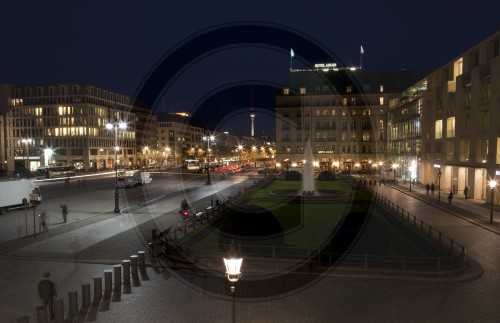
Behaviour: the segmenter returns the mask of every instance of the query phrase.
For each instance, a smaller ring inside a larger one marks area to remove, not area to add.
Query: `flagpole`
[[[361,44],[360,49],[360,69],[362,69],[362,59],[364,52],[363,46]]]

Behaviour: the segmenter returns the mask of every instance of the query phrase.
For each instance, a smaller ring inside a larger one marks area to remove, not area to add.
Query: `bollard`
[[[111,292],[112,290],[112,277],[113,271],[109,269],[104,271],[105,289],[105,293],[107,292]]]
[[[96,300],[101,298],[102,296],[102,277],[95,277],[94,280],[94,299]]]
[[[114,282],[115,290],[117,291],[121,290],[121,272],[122,266],[120,265],[114,265]]]
[[[77,291],[73,291],[69,292],[69,314],[70,316],[77,315],[78,311],[78,296]]]
[[[130,283],[130,271],[131,261],[129,260],[124,260],[122,261],[123,273],[123,284],[125,285],[129,285]]]
[[[140,270],[144,270],[145,266],[145,252],[143,251],[139,251],[138,254],[138,265]]]
[[[45,306],[39,306],[36,308],[37,314],[37,323],[47,323],[48,321],[48,319],[47,310]]]
[[[17,319],[17,323],[29,323],[30,316],[25,315],[23,316],[19,316]]]
[[[137,277],[138,273],[137,266],[138,268],[138,256],[136,255],[132,255],[131,257],[130,255],[131,263],[131,271],[132,277]]]
[[[82,284],[82,306],[90,306],[90,283],[86,284]]]
[[[64,321],[64,312],[63,299],[61,298],[57,299],[54,299],[54,309],[55,319],[55,323],[63,323]]]

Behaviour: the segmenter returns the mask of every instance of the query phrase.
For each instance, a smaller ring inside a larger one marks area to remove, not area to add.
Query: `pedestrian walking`
[[[433,197],[434,193],[435,188],[434,183],[432,183],[430,188],[431,190],[431,194]]]
[[[448,200],[450,205],[452,204],[453,194],[453,193],[451,190],[447,198]]]
[[[469,191],[468,186],[465,186],[464,191],[464,195],[466,200],[468,197],[468,193]]]
[[[40,220],[39,225],[39,231],[41,234],[42,230],[44,232],[48,232],[47,221],[48,223],[48,216],[46,212],[47,211],[43,211],[40,215],[39,213]]]
[[[66,204],[65,205],[64,203],[60,205],[62,212],[63,219],[63,223],[66,223],[67,221],[68,208]]]
[[[49,279],[50,275],[49,271],[43,274],[43,278],[38,284],[38,292],[39,296],[42,301],[42,305],[49,311],[50,319],[54,319],[54,298],[57,297],[57,292],[54,283]]]
[[[429,195],[430,187],[429,183],[427,183],[425,187],[426,189],[426,195]]]

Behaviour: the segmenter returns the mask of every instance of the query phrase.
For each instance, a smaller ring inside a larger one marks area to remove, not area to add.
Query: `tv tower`
[[[251,137],[254,137],[254,125],[255,113],[253,93],[253,85],[252,87],[252,91],[250,112],[251,124]]]

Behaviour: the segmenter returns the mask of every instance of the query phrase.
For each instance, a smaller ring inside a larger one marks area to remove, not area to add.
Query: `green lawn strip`
[[[292,247],[307,248],[317,248],[326,241],[325,240],[335,228],[340,220],[346,208],[347,199],[328,201],[330,200],[309,200],[305,206],[298,202],[300,199],[294,201],[288,200],[283,205],[277,206],[280,202],[266,193],[271,191],[285,189],[298,189],[302,186],[301,182],[280,180],[277,180],[268,186],[252,193],[245,204],[258,206],[270,211],[278,220],[285,232],[290,231],[285,236],[285,245]],[[220,233],[216,230],[214,230],[200,240],[199,238],[194,250],[201,251],[207,250],[207,243],[209,251],[218,252],[217,239]],[[344,192],[350,192],[351,188],[343,181],[332,181],[330,182],[317,182],[318,189],[331,189],[340,190]],[[297,216],[301,216],[302,224],[297,223]]]

